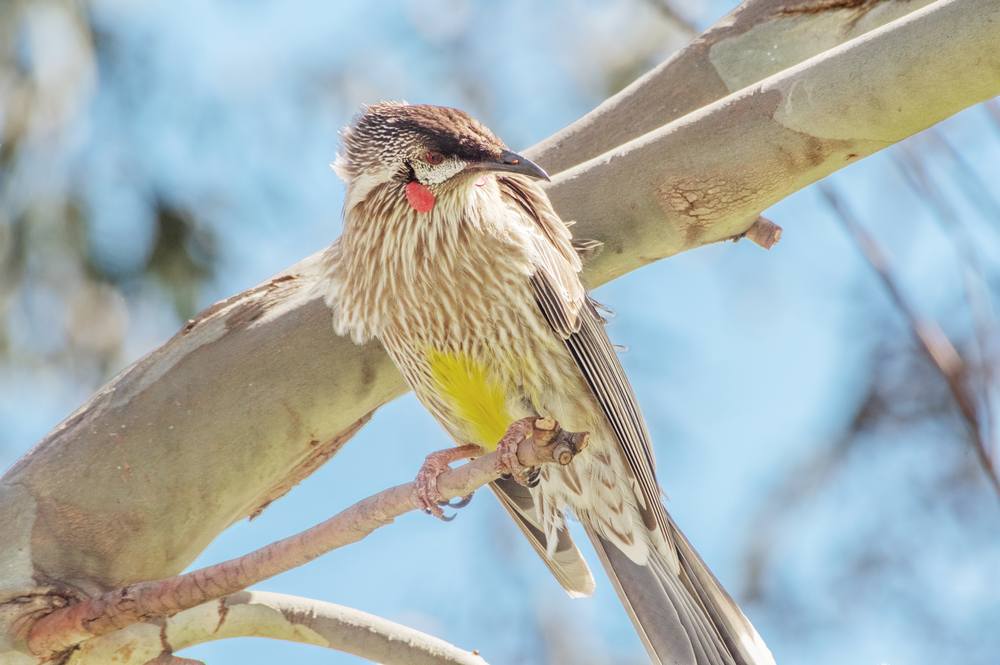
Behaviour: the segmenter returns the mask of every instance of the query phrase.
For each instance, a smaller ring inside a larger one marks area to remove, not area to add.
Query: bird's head
[[[438,198],[447,192],[470,186],[486,172],[510,172],[548,180],[546,172],[529,160],[513,152],[486,127],[462,111],[453,108],[392,102],[385,102],[368,106],[343,133],[343,148],[333,168],[348,184],[348,208],[362,201],[377,187],[390,186],[384,191],[403,197],[411,207],[419,212],[427,212],[434,208]]]

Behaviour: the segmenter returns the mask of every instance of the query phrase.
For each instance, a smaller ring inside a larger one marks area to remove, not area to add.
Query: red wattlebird
[[[774,663],[762,640],[674,523],[662,504],[649,436],[634,395],[596,309],[580,281],[580,261],[566,224],[557,216],[538,180],[548,178],[541,168],[509,150],[492,132],[459,110],[432,106],[383,103],[368,107],[344,133],[343,150],[335,166],[347,184],[343,237],[329,250],[329,297],[336,330],[359,341],[378,338],[418,397],[459,446],[430,455],[418,477],[419,497],[429,511],[440,515],[435,479],[449,462],[499,447],[511,477],[493,484],[496,495],[560,583],[571,595],[590,595],[595,583],[565,524],[565,511],[572,511],[582,523],[653,661],[664,664],[739,665]],[[590,433],[589,446],[567,466],[547,465],[531,473],[519,467],[513,452],[535,418],[553,419],[569,430]]]

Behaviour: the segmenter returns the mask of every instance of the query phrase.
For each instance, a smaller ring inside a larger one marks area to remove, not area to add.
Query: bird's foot
[[[456,509],[460,509],[465,507],[470,504],[474,494],[471,493],[463,497],[451,500],[452,501],[439,502],[439,505],[443,507],[450,507]]]
[[[469,444],[430,453],[426,458],[416,476],[414,494],[417,502],[425,512],[445,521],[451,521],[455,515],[445,515],[442,506],[452,507],[457,509],[468,505],[472,498],[471,494],[456,501],[450,502],[444,500],[438,488],[438,479],[441,474],[448,470],[451,463],[483,454],[483,450],[479,445]]]
[[[506,476],[510,477],[520,484],[529,487],[536,487],[540,479],[540,467],[529,467],[522,464],[517,454],[519,444],[529,438],[544,446],[550,445],[554,440],[563,436],[564,432],[557,422],[550,418],[526,417],[512,423],[497,445],[497,451],[499,455],[498,470]],[[574,435],[585,437],[581,440],[586,441],[586,435]]]

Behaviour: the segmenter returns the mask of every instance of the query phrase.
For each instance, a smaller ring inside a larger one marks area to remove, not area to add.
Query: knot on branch
[[[552,418],[535,418],[532,424],[532,431],[530,439],[534,442],[539,458],[536,463],[554,462],[564,466],[569,464],[575,456],[589,444],[589,432],[571,432],[563,429]],[[521,458],[521,451],[519,446],[518,457]]]
[[[747,231],[733,238],[734,242],[744,238],[753,242],[764,249],[770,249],[780,241],[783,230],[781,226],[760,215]]]

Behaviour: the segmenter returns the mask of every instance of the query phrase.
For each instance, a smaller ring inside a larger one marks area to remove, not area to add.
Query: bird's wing
[[[549,568],[555,578],[571,597],[592,596],[595,586],[594,579],[588,566],[581,553],[573,541],[568,529],[564,526],[557,532],[557,541],[552,551],[547,551],[547,539],[535,515],[534,501],[529,490],[511,479],[501,479],[491,483],[491,487],[505,508],[538,554]]]
[[[501,188],[511,204],[539,224],[537,270],[530,280],[538,305],[554,332],[562,338],[613,431],[637,490],[636,502],[655,549],[646,566],[637,565],[592,525],[584,523],[603,563],[650,654],[656,662],[698,665],[773,665],[773,658],[749,621],[717,581],[665,511],[655,473],[650,438],[633,391],[604,328],[604,323],[579,281],[580,262],[572,247],[570,234],[536,184],[520,177],[501,178]]]
[[[650,439],[634,394],[611,343],[604,330],[603,323],[593,301],[587,297],[578,275],[581,265],[568,228],[555,213],[544,196],[533,183],[517,176],[506,176],[498,179],[503,192],[517,209],[534,221],[541,231],[536,246],[537,271],[530,279],[537,303],[554,331],[563,339],[612,428],[640,491],[642,518],[648,529],[657,530],[666,537],[669,533],[667,517],[661,503]]]

